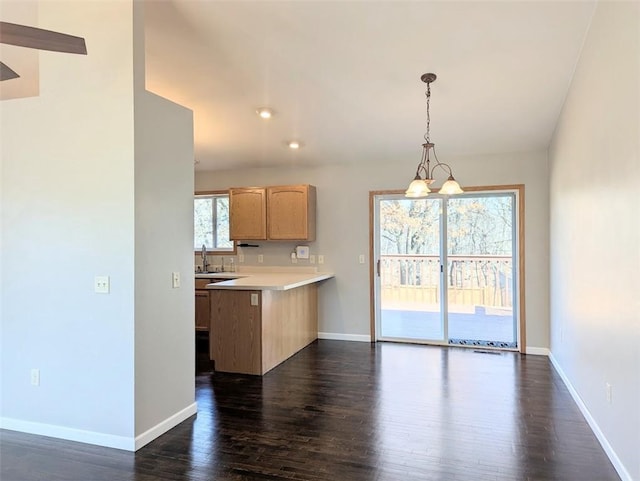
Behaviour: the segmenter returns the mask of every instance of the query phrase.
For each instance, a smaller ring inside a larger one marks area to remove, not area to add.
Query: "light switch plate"
[[[258,294],[256,293],[251,293],[251,305],[254,306],[258,306]]]
[[[172,272],[172,287],[175,288],[180,288],[180,283],[181,285],[180,278],[180,273],[178,272]]]
[[[258,263],[262,263],[264,262],[264,258],[263,254],[259,254],[258,257]]]

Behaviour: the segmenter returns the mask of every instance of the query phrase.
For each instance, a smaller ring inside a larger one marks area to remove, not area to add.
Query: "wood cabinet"
[[[215,361],[215,367],[216,371],[252,374],[261,374],[261,308],[260,291],[238,290],[211,290],[211,324],[216,333],[216,337],[210,341],[210,359]],[[256,305],[251,305],[251,295],[259,296]]]
[[[215,361],[215,370],[220,371],[260,375],[264,374],[312,342],[317,338],[317,284],[311,284],[284,291],[276,290],[252,291],[248,290],[211,290],[211,329],[217,334],[210,340],[210,358]]]
[[[209,290],[203,289],[207,284],[211,282],[209,279],[195,279],[195,326],[196,331],[209,331],[210,327],[210,297]]]
[[[260,188],[230,188],[230,237],[235,240],[292,240],[311,241],[315,240],[316,208],[316,187],[306,184],[299,185],[275,186]]]
[[[267,214],[266,205],[266,190],[263,188],[233,188],[229,190],[230,208],[230,238],[234,240],[262,240],[266,239]]]
[[[268,238],[272,240],[304,240],[311,241],[315,240],[316,188],[310,185],[293,185],[291,186],[276,186],[267,188],[267,228]]]

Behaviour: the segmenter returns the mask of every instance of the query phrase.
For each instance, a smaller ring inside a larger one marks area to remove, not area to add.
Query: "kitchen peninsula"
[[[317,339],[318,328],[317,319],[318,283],[333,277],[332,273],[305,272],[298,269],[275,272],[266,269],[247,272],[204,274],[196,274],[196,279],[211,278],[212,283],[205,286],[210,293],[210,358],[215,364],[216,371],[263,375]]]

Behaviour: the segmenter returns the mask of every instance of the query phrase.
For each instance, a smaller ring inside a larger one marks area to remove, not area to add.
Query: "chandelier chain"
[[[431,94],[430,87],[430,82],[427,83],[426,98],[426,132],[424,136],[426,143],[430,143],[430,98]]]

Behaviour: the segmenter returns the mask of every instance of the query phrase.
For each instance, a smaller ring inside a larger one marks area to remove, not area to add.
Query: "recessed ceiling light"
[[[288,144],[289,148],[294,149],[299,149],[301,146],[300,142],[296,141],[290,141]]]
[[[272,109],[265,107],[261,108],[260,108],[255,112],[263,119],[270,119],[273,115],[274,113]]]

